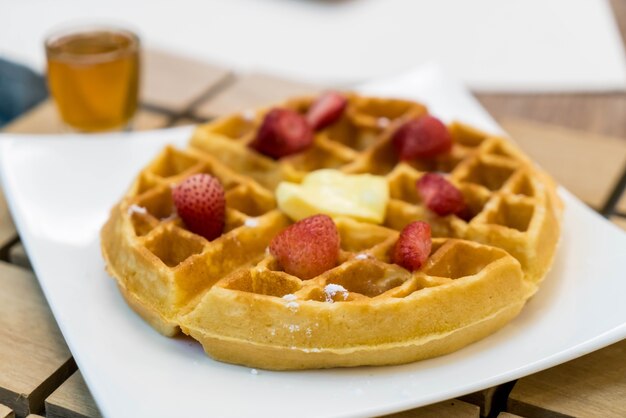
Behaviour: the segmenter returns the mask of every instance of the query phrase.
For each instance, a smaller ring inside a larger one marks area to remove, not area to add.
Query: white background
[[[105,0],[0,0],[0,54],[17,59],[43,70],[44,60],[42,44],[45,34],[55,27],[72,22],[94,21],[117,22],[136,29],[149,46],[164,47],[180,53],[244,70],[260,70],[318,83],[345,84],[405,71],[425,62],[437,61],[451,74],[460,78],[473,88],[483,90],[605,90],[624,89],[626,85],[626,68],[623,49],[610,6],[606,0],[330,0],[323,1],[303,0]]]

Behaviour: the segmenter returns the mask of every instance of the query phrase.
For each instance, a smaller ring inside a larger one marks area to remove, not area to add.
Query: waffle
[[[268,109],[232,115],[197,128],[186,150],[167,147],[137,178],[112,213],[102,232],[102,248],[107,267],[130,306],[158,331],[171,337],[180,330],[199,341],[209,355],[221,361],[268,369],[294,369],[399,364],[449,353],[492,333],[514,318],[533,294],[551,266],[559,238],[562,207],[553,181],[507,140],[456,122],[448,126],[454,142],[449,154],[426,160],[399,162],[390,142],[393,134],[405,121],[427,114],[425,106],[405,100],[374,98],[348,94],[349,103],[340,120],[315,135],[313,145],[304,151],[275,161],[247,148]],[[281,270],[277,261],[266,249],[272,238],[292,222],[277,208],[274,190],[281,181],[300,182],[308,172],[329,167],[348,173],[370,173],[385,176],[391,195],[382,226],[343,217],[334,218],[342,242],[338,266],[312,279],[302,280]],[[211,242],[186,230],[173,208],[171,187],[194,173],[208,173],[220,179],[226,194],[226,226],[223,235]],[[463,194],[472,217],[468,222],[454,215],[439,216],[425,208],[414,185],[425,172],[444,172]],[[390,261],[389,253],[404,225],[420,219],[432,225],[433,247],[425,266],[412,273]],[[296,98],[279,105],[305,113],[313,98]]]

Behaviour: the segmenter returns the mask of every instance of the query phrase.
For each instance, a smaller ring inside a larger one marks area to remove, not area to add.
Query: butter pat
[[[339,171],[331,169],[323,169],[309,173],[300,184],[285,182],[281,182],[276,189],[276,195],[278,207],[293,220],[299,220],[316,214],[323,213],[331,216],[347,216],[357,220],[379,224],[383,222],[389,197],[388,186],[385,177],[368,174],[345,174]]]

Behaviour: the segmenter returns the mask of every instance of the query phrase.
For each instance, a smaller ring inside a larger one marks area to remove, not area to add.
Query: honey
[[[45,45],[48,65],[48,84],[62,118],[70,126],[81,131],[91,132],[118,129],[127,125],[137,110],[140,66],[138,38],[133,34],[124,30],[95,29],[68,33],[49,38]]]

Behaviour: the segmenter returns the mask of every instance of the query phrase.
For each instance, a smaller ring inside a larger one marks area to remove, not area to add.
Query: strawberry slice
[[[190,231],[202,236],[208,240],[212,240],[220,236],[223,232],[225,220],[225,199],[224,190],[218,179],[208,174],[196,174],[187,178],[172,189],[172,198],[178,214]]]
[[[270,252],[277,260],[284,271],[305,280],[310,279],[336,266],[338,261],[340,246],[340,239],[338,231],[332,219],[326,215],[319,214],[303,219],[287,228],[274,237],[270,244]]]
[[[392,250],[391,257],[392,261],[410,271],[418,270],[428,258],[430,254],[432,245],[431,233],[431,229],[428,223],[421,221],[415,221],[405,226],[401,232],[397,241]]]
[[[312,128],[317,131],[326,127],[337,121],[343,113],[348,103],[347,98],[341,94],[335,91],[328,91],[317,98],[315,101],[310,107],[306,115],[306,119]]]
[[[392,140],[392,144],[401,160],[410,160],[418,158],[431,158],[443,153],[448,152],[452,146],[452,138],[445,125],[438,119],[429,115],[416,119],[410,120],[401,126],[394,134]]]
[[[264,119],[255,139],[248,146],[263,154],[276,159],[299,152],[309,147],[313,141],[313,132],[305,118],[294,110],[279,108],[274,108],[268,112]]]
[[[440,174],[432,173],[427,173],[417,181],[416,185],[418,192],[425,204],[427,208],[441,216],[453,214],[466,216],[466,206],[463,194],[451,183]]]

